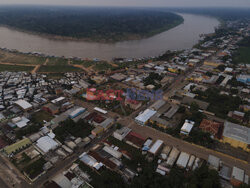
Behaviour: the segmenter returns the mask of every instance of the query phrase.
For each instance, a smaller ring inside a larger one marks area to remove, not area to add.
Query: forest
[[[20,30],[25,31],[53,36],[58,36],[70,38],[82,39],[101,42],[112,42],[117,41],[137,39],[149,37],[174,27],[182,23],[184,19],[180,16],[171,12],[130,8],[115,8],[65,7],[49,7],[45,6],[39,7],[35,6],[2,6],[0,9],[0,25],[6,26]]]

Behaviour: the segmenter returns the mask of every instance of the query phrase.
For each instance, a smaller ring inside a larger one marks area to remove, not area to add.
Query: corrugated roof
[[[250,144],[250,128],[246,127],[236,124],[226,121],[224,125],[224,127],[223,136],[226,137],[234,139],[242,142],[248,144]]]

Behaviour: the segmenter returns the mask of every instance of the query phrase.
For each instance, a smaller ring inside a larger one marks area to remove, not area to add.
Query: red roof
[[[127,99],[126,102],[132,104],[139,104],[140,102],[135,100],[129,99]]]
[[[96,159],[98,162],[102,162],[105,166],[113,170],[117,167],[117,165],[108,159],[106,158],[101,157],[97,152],[93,151],[89,151],[88,154],[89,155]]]
[[[205,119],[203,119],[199,127],[201,129],[206,132],[209,132],[210,133],[219,139],[221,138],[223,127],[223,123],[221,123]]]
[[[93,121],[95,121],[97,123],[101,123],[106,119],[104,117],[98,114],[94,117]]]
[[[142,146],[144,143],[146,139],[144,138],[140,135],[136,133],[131,131],[125,138],[125,140],[132,142],[134,144],[139,147],[143,147]]]
[[[86,117],[84,119],[88,121],[93,119],[97,114],[98,113],[94,112],[90,114]]]

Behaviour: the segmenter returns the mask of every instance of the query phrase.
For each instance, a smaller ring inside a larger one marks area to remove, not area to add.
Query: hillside
[[[138,9],[118,8],[94,8],[60,7],[0,7],[0,25],[6,26],[20,30],[52,36],[62,37],[74,39],[81,39],[90,41],[107,42],[138,39],[149,37],[174,27],[183,22],[183,18],[180,16],[173,13],[158,11]]]

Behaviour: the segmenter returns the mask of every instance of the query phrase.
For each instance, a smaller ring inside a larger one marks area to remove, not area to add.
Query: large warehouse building
[[[236,124],[226,121],[224,125],[223,136],[221,141],[224,143],[229,143],[231,146],[236,147],[242,148],[244,150],[248,152],[250,151],[250,128],[246,127]]]

